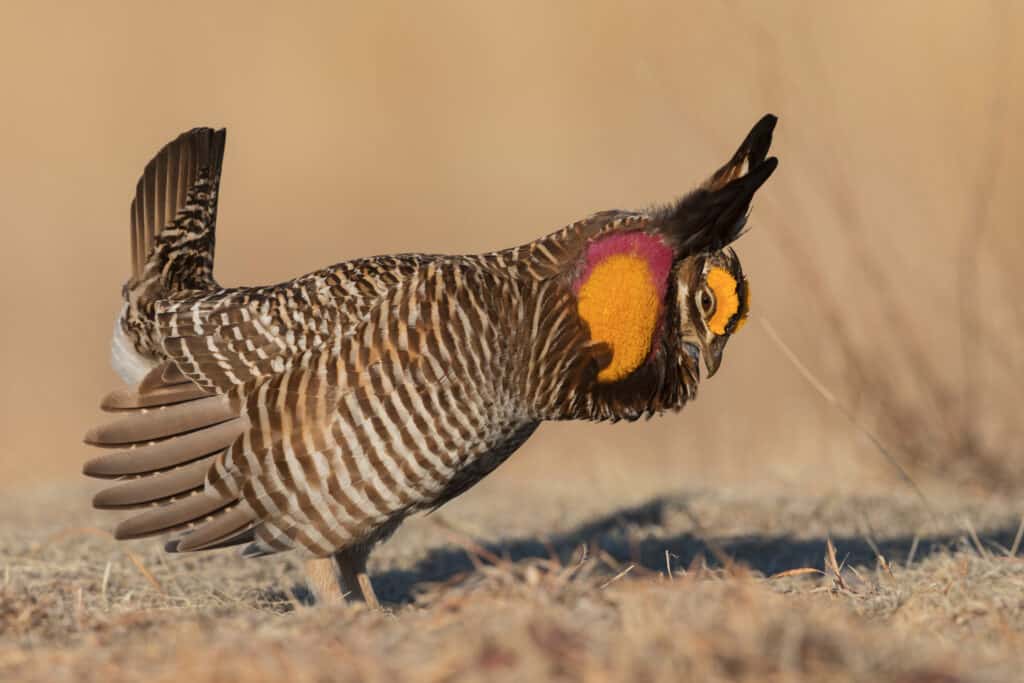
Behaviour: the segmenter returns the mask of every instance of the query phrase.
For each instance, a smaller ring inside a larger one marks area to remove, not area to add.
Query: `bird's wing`
[[[303,354],[321,348],[328,340],[337,341],[350,335],[381,299],[430,259],[420,255],[404,255],[346,262],[277,286],[230,289],[204,294],[160,301],[156,307],[156,328],[165,356],[186,376],[209,393],[224,393],[236,387],[281,373]]]
[[[316,307],[294,297],[294,289],[283,289],[277,293],[258,290],[236,290],[180,301],[164,301],[158,306],[156,318],[157,329],[164,353],[183,374],[210,393],[225,393],[233,388],[282,372],[296,356],[319,346],[333,334],[345,334],[345,329],[338,329],[345,314],[337,305],[322,306],[318,301]]]

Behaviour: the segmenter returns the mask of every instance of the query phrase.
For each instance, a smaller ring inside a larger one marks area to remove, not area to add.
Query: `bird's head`
[[[744,325],[750,306],[750,285],[743,273],[739,258],[731,247],[710,254],[693,256],[683,260],[676,269],[675,305],[678,317],[679,348],[684,351],[686,364],[696,379],[700,357],[710,378],[720,366],[726,342]]]
[[[592,349],[596,373],[595,395],[607,398],[607,415],[632,417],[677,408],[695,395],[702,362],[709,377],[719,369],[727,342],[744,323],[750,308],[750,287],[732,245],[745,230],[752,197],[777,167],[777,159],[767,156],[776,119],[768,114],[756,124],[731,159],[695,190],[673,204],[648,212],[606,212],[594,215],[587,223],[586,241],[574,268],[570,269],[577,314],[586,329],[585,348]]]

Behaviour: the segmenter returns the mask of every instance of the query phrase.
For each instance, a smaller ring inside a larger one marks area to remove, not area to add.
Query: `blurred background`
[[[220,210],[216,275],[223,285],[270,283],[359,255],[404,251],[477,252],[526,242],[599,209],[642,207],[682,195],[730,156],[749,128],[766,111],[780,116],[775,145],[781,168],[756,198],[750,231],[737,246],[753,284],[753,320],[731,343],[721,371],[682,414],[633,425],[549,424],[484,485],[590,487],[595,496],[720,484],[849,493],[903,486],[891,465],[794,367],[764,327],[764,320],[858,422],[876,432],[921,485],[1012,491],[1022,479],[1023,278],[1021,240],[1024,89],[1021,3],[587,2],[572,3],[227,3],[5,3],[0,35],[0,226],[2,233],[0,369],[0,491],[76,481],[87,451],[79,438],[99,415],[98,398],[119,383],[108,364],[111,329],[129,267],[128,208],[141,168],[163,144],[193,125],[227,126],[229,132]]]

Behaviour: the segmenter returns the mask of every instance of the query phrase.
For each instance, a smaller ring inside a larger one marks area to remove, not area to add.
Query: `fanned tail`
[[[197,550],[251,542],[257,518],[247,503],[205,487],[207,476],[216,459],[239,438],[249,425],[227,396],[208,394],[182,375],[168,362],[152,370],[137,388],[112,392],[103,400],[102,409],[117,416],[112,420],[91,430],[84,439],[89,444],[116,450],[88,461],[82,470],[87,476],[121,479],[118,483],[97,493],[92,502],[97,509],[145,509],[119,524],[114,533],[119,540],[169,533],[184,534],[167,546],[172,551]]]
[[[137,511],[115,528],[115,538],[128,539],[167,534],[176,536],[167,546],[168,551],[190,551],[253,542],[260,523],[251,507],[237,495],[207,486],[207,477],[218,460],[250,426],[230,396],[195,384],[165,352],[156,320],[159,303],[177,295],[204,295],[219,288],[213,277],[216,214],[226,131],[197,127],[169,143],[148,163],[138,183],[131,209],[132,273],[123,290],[125,304],[115,326],[112,356],[115,369],[133,386],[109,393],[100,407],[114,418],[85,435],[85,442],[111,451],[89,461],[83,468],[85,475],[119,481],[94,496],[95,508]]]
[[[147,165],[139,181],[130,209],[132,274],[122,290],[125,304],[116,322],[112,350],[112,364],[123,378],[131,383],[164,359],[155,332],[155,305],[157,301],[182,292],[202,293],[219,287],[213,277],[216,213],[226,132],[209,128],[196,128],[180,136],[165,146]]]
[[[216,211],[226,135],[225,129],[195,128],[166,145],[147,165],[138,185],[131,207],[132,242],[132,284],[139,284],[151,277],[160,277],[163,290],[172,292],[181,289],[205,289],[213,284],[212,273],[214,252]]]

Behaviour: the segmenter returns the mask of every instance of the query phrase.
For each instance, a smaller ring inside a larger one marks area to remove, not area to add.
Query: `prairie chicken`
[[[322,602],[339,601],[345,593],[378,604],[365,569],[369,552],[413,512],[435,509],[473,486],[519,448],[544,420],[632,420],[679,408],[696,397],[702,359],[709,378],[719,366],[725,345],[748,316],[749,287],[731,243],[743,233],[752,196],[777,167],[776,158],[766,158],[776,118],[768,114],[756,124],[733,157],[696,190],[673,204],[647,212],[603,211],[523,246],[470,256],[407,254],[352,260],[274,286],[223,288],[213,278],[214,234],[225,131],[201,128],[185,133],[162,149],[145,169],[131,207],[132,274],[123,288],[124,305],[114,325],[112,365],[132,387],[111,392],[101,404],[114,418],[86,434],[86,443],[116,450],[85,463],[85,475],[121,480],[94,496],[97,509],[142,509],[115,527],[119,540],[171,533],[167,551],[182,552],[241,545],[244,557],[295,549],[304,551],[312,590]]]

